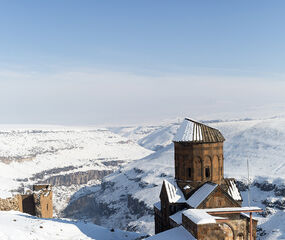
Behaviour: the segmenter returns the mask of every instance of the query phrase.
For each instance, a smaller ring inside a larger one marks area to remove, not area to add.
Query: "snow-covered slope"
[[[0,198],[8,197],[11,193],[11,189],[15,192],[20,191],[22,188],[34,183],[47,182],[54,185],[54,202],[56,213],[60,212],[67,204],[71,195],[76,192],[84,186],[98,184],[104,176],[116,170],[119,166],[152,153],[152,151],[145,149],[133,141],[127,139],[119,135],[115,134],[104,128],[81,128],[46,126],[0,126]]]
[[[244,176],[246,171],[246,162],[248,158],[250,162],[250,172],[252,177],[261,176],[265,176],[274,178],[277,177],[285,177],[285,143],[284,145],[285,137],[285,118],[276,118],[278,119],[258,120],[222,123],[213,124],[213,126],[220,129],[224,134],[227,140],[225,143],[225,170],[227,175],[233,176],[238,178]]]
[[[174,170],[173,147],[171,141],[178,126],[177,123],[169,123],[169,125],[156,128],[146,136],[145,135],[140,138],[136,135],[136,141],[146,147],[156,151],[146,157],[132,162],[127,165],[123,166],[116,172],[104,178],[102,185],[92,190],[89,195],[84,196],[78,199],[74,197],[66,210],[67,216],[74,214],[75,217],[85,216],[86,210],[81,213],[74,210],[79,203],[87,203],[88,208],[95,212],[100,208],[105,213],[92,217],[90,214],[88,217],[105,226],[114,226],[125,229],[142,231],[148,233],[154,232],[152,205],[159,200],[159,193],[163,179],[169,179],[173,178]],[[226,138],[224,150],[225,158],[225,176],[237,177],[242,183],[247,175],[246,166],[247,157],[250,161],[251,173],[251,177],[255,180],[252,195],[253,203],[265,209],[268,213],[267,217],[259,216],[261,227],[259,231],[261,239],[276,239],[285,234],[285,229],[277,225],[275,227],[276,218],[281,220],[284,213],[284,209],[285,185],[285,171],[284,167],[285,137],[285,118],[275,118],[277,119],[216,122],[208,123],[209,125],[219,129]],[[261,186],[266,182],[274,186],[272,192],[265,191]],[[246,199],[247,193],[244,188],[243,194]],[[116,133],[124,133],[124,129]]]
[[[172,140],[176,131],[179,126],[177,121],[160,125],[129,127],[120,127],[105,129],[66,129],[62,132],[58,129],[50,131],[46,129],[42,132],[22,130],[8,130],[0,135],[0,142],[3,146],[2,158],[1,173],[0,183],[8,181],[10,185],[5,189],[3,183],[1,189],[4,195],[10,186],[16,188],[26,181],[30,183],[60,175],[67,176],[71,173],[77,177],[74,181],[80,183],[65,186],[65,182],[72,182],[71,178],[67,177],[63,178],[56,177],[56,182],[61,183],[55,187],[55,204],[58,209],[64,209],[63,214],[68,217],[90,220],[107,227],[141,231],[145,233],[154,233],[153,212],[153,203],[159,200],[159,193],[163,179],[172,179],[174,172],[174,156]],[[285,239],[285,230],[282,224],[284,219],[285,187],[285,169],[284,165],[285,139],[285,118],[271,118],[271,119],[224,121],[207,121],[208,125],[219,129],[226,139],[224,146],[225,166],[225,175],[229,177],[235,177],[241,181],[240,186],[246,206],[247,195],[246,188],[242,183],[247,175],[246,162],[249,158],[251,176],[253,180],[252,189],[252,204],[265,208],[265,214],[257,216],[260,222],[259,239]],[[94,178],[84,181],[83,173],[96,170],[105,170],[116,171],[110,175],[106,171],[102,184]],[[11,146],[10,150],[5,148],[5,143]],[[30,162],[29,157],[36,155]],[[70,195],[72,195],[70,201],[66,207]],[[44,172],[46,168],[51,171]],[[53,151],[54,147],[59,151]]]
[[[112,230],[101,227],[94,224],[81,221],[74,221],[63,219],[40,219],[29,215],[13,211],[8,212],[0,212],[0,240],[44,240],[48,239],[57,240],[126,240],[132,240],[141,239],[142,235],[141,234],[112,229]]]

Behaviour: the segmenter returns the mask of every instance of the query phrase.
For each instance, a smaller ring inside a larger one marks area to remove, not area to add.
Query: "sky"
[[[53,124],[80,125],[131,124],[156,121],[180,117],[187,117],[227,112],[241,112],[265,106],[285,106],[285,74],[284,65],[285,56],[284,1],[243,0],[237,1],[220,0],[182,1],[154,0],[134,1],[59,0],[40,1],[36,0],[20,1],[2,1],[0,11],[0,105],[1,113],[0,124]]]

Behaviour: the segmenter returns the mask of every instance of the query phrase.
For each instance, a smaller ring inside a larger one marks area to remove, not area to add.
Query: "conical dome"
[[[219,130],[210,127],[201,123],[185,118],[177,132],[173,140],[175,142],[187,142],[206,143],[222,142],[226,140],[225,139]]]

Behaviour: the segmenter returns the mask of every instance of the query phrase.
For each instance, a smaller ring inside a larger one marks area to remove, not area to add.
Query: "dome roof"
[[[210,127],[201,123],[185,118],[177,132],[173,140],[175,142],[187,142],[208,143],[221,142],[225,141],[225,139],[219,130]]]

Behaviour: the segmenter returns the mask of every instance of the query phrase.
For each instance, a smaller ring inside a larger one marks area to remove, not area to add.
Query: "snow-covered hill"
[[[57,240],[127,240],[136,240],[141,239],[142,235],[137,233],[123,231],[115,229],[108,229],[98,226],[94,224],[81,221],[74,221],[63,219],[40,219],[29,215],[13,211],[8,212],[0,212],[0,240],[44,240],[48,239]]]
[[[134,134],[128,133],[131,140],[136,140],[140,145],[156,151],[148,156],[130,163],[122,167],[114,173],[105,177],[101,186],[93,189],[89,194],[78,199],[75,195],[65,212],[67,216],[81,217],[86,216],[87,208],[97,214],[89,214],[88,217],[105,226],[115,226],[122,229],[135,230],[150,233],[154,232],[152,205],[159,200],[159,192],[164,178],[172,178],[174,173],[173,147],[171,141],[178,126],[176,122],[168,125],[154,128],[148,135],[142,134],[140,139],[135,133],[135,139],[131,138]],[[226,139],[224,150],[225,158],[225,175],[235,177],[243,182],[247,175],[246,166],[246,160],[250,159],[251,175],[254,181],[253,185],[252,198],[254,204],[266,209],[267,217],[257,216],[260,221],[260,239],[282,239],[285,233],[285,229],[274,223],[284,215],[285,179],[284,159],[285,143],[285,118],[277,118],[276,119],[217,122],[207,123],[221,131]],[[121,128],[119,132],[116,128],[117,134],[126,134],[125,129]],[[263,187],[264,184],[272,186],[270,191]],[[245,187],[242,193],[246,201],[247,195]],[[85,202],[86,209],[76,207]],[[103,213],[98,214],[100,208]]]
[[[119,166],[152,153],[152,151],[146,149],[134,142],[111,132],[104,128],[80,128],[49,126],[0,126],[0,198],[8,197],[11,193],[11,189],[15,192],[19,191],[23,188],[34,183],[47,182],[53,184],[55,209],[57,214],[66,207],[70,196],[84,186],[99,184],[102,178],[107,175],[116,170]]]
[[[90,128],[48,128],[33,127],[29,129],[3,129],[0,134],[0,156],[2,162],[0,166],[0,189],[3,196],[8,193],[9,188],[16,189],[22,185],[47,180],[55,184],[55,206],[66,217],[89,220],[106,227],[140,231],[148,234],[154,232],[153,211],[153,205],[159,198],[159,192],[163,179],[169,179],[173,177],[174,171],[173,148],[172,139],[179,125],[177,120],[159,125],[127,127],[114,127],[106,129]],[[249,158],[252,181],[252,204],[262,207],[266,211],[261,215],[257,216],[260,222],[259,239],[285,239],[285,230],[282,224],[284,220],[285,190],[285,166],[284,161],[285,143],[285,117],[254,120],[218,121],[207,121],[207,124],[220,130],[226,139],[224,146],[225,166],[225,176],[238,178],[246,206],[247,195],[246,188],[243,183],[247,175],[246,162]]]

